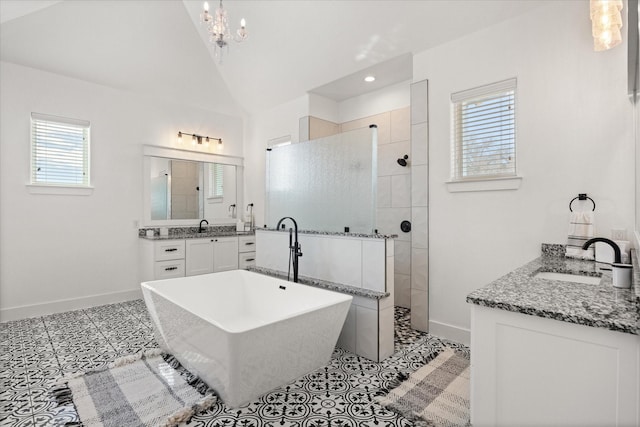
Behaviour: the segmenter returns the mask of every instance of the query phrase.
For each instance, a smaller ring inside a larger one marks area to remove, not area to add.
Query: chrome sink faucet
[[[208,225],[209,225],[208,221],[206,219],[202,219],[204,220],[201,220],[199,226],[198,233],[202,233],[203,231],[203,229],[202,224],[205,223]]]
[[[282,223],[287,219],[291,220],[294,226],[295,232],[295,239],[292,243],[292,228],[289,229],[289,263],[288,265],[292,263],[293,267],[293,281],[297,283],[298,281],[298,275],[299,257],[302,257],[301,247],[298,241],[298,229],[297,222],[291,217],[282,217],[278,222],[276,228],[278,231],[280,228]]]

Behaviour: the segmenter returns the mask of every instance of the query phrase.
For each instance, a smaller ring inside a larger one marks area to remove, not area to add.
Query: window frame
[[[91,184],[91,125],[89,121],[45,114],[32,112],[30,118],[30,135],[29,177],[27,187],[30,193],[35,194],[87,195],[92,194],[93,188]],[[83,165],[82,167],[84,178],[82,183],[77,183],[58,181],[40,181],[36,180],[36,152],[37,148],[36,135],[36,124],[39,122],[47,122],[57,125],[69,125],[78,127],[82,129],[83,135],[87,140],[82,143],[82,153]]]
[[[211,203],[221,203],[224,199],[224,164],[216,163],[210,163],[207,165],[208,171],[207,175],[208,183],[208,189],[207,200]],[[221,193],[218,193],[216,190],[218,186],[218,170],[219,172],[219,177],[222,182],[221,189]]]
[[[518,174],[517,149],[517,118],[518,114],[517,99],[517,78],[511,78],[502,81],[451,94],[451,162],[450,179],[447,183],[450,191],[473,191],[511,189],[519,188],[521,178]],[[511,96],[510,92],[513,92],[513,133],[513,169],[504,173],[488,174],[476,174],[463,176],[464,160],[462,154],[461,137],[462,119],[458,116],[463,113],[461,107],[464,102],[486,98],[494,98],[502,93],[506,96]],[[486,181],[490,184],[481,184]],[[471,183],[466,185],[463,183]]]

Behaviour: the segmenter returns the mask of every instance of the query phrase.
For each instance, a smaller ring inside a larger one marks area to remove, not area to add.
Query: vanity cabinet
[[[608,426],[637,426],[640,421],[640,337],[636,335],[474,305],[471,310],[471,421],[473,426],[512,426],[525,424],[539,426],[557,425]]]
[[[248,236],[240,236],[238,239],[238,247],[239,245],[238,254],[238,264],[240,269],[244,269],[250,266],[255,266],[256,246],[256,242],[255,235]]]
[[[186,276],[190,276],[223,271],[238,269],[238,238],[234,236],[230,237],[219,237],[199,239],[190,239],[186,241],[186,259],[185,272]]]
[[[167,240],[165,241],[144,241],[142,248],[142,280],[156,280],[173,278],[185,276],[185,240]]]
[[[240,262],[246,254],[246,259],[255,260],[255,252],[247,252],[239,253],[239,238],[235,236],[227,236],[192,239],[182,239],[154,240],[140,239],[141,281],[157,280],[211,273],[244,268],[246,262]],[[253,245],[244,245],[244,250],[256,247],[253,239]],[[241,236],[241,239],[251,238],[255,239],[255,236]]]

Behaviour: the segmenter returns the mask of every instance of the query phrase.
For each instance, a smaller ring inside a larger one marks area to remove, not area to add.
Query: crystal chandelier
[[[592,34],[594,38],[594,51],[601,51],[611,49],[622,42],[621,34],[622,21],[621,12],[623,5],[622,0],[590,0],[590,15],[592,23]]]
[[[228,52],[229,41],[232,39],[238,42],[242,42],[248,38],[245,19],[241,19],[240,27],[233,37],[227,19],[227,11],[223,9],[222,0],[220,0],[219,6],[216,10],[215,15],[209,14],[209,6],[208,2],[204,2],[204,9],[200,17],[201,23],[206,24],[208,32],[210,36],[210,42],[214,44],[215,55],[222,64],[222,58],[223,50],[226,46]]]

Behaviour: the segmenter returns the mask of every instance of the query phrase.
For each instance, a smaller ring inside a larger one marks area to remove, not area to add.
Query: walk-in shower
[[[310,230],[343,232],[347,226],[351,233],[373,233],[376,225],[377,167],[377,127],[371,126],[319,139],[270,148],[267,155],[266,224],[272,228],[280,218],[287,216],[295,217],[301,230]]]

